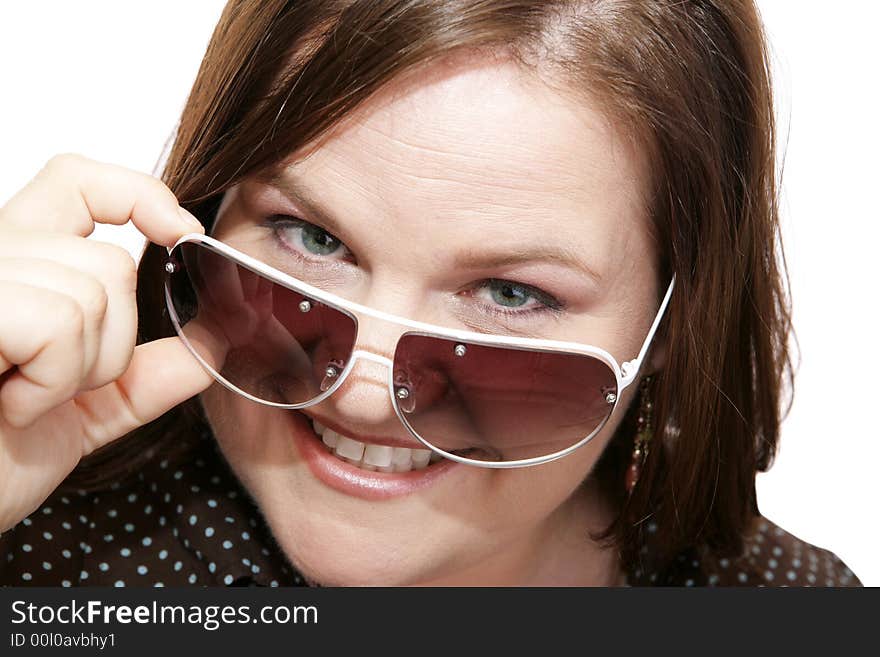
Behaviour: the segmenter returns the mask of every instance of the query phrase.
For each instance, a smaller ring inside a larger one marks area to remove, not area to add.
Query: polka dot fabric
[[[839,557],[830,551],[818,547],[798,538],[762,516],[757,516],[745,538],[743,552],[734,558],[714,555],[707,548],[692,548],[685,551],[662,573],[636,568],[629,576],[629,585],[648,586],[654,585],[675,586],[737,586],[760,587],[772,586],[827,587],[851,587],[862,586],[861,582]],[[656,525],[648,525],[648,531],[656,531]]]
[[[272,537],[259,512],[222,457],[209,431],[200,438],[189,460],[179,465],[156,459],[127,486],[115,486],[99,493],[56,491],[37,511],[0,537],[0,586],[173,586],[304,586],[310,584],[292,567]],[[759,516],[747,536],[743,553],[736,558],[716,558],[706,550],[694,548],[683,553],[661,573],[642,566],[627,574],[628,586],[860,586],[860,581],[835,554],[807,543]],[[650,561],[646,548],[642,549],[645,563]],[[649,533],[657,527],[649,523]]]
[[[174,465],[158,458],[149,469],[139,473],[132,484],[96,493],[56,491],[40,508],[0,538],[0,585],[77,586],[275,586],[308,585],[276,546],[258,510],[226,465],[213,440],[203,436],[196,454],[186,464]]]

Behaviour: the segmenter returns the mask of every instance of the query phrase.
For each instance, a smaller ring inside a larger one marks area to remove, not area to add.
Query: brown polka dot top
[[[179,465],[157,458],[126,485],[114,485],[102,492],[55,492],[40,508],[0,537],[0,586],[72,586],[305,586],[310,583],[291,565],[277,545],[257,508],[227,465],[209,432],[201,438],[191,458]],[[861,586],[857,577],[836,555],[793,536],[759,515],[740,557],[716,559],[702,549],[684,551],[664,573],[635,571],[627,574],[629,585],[725,586]]]

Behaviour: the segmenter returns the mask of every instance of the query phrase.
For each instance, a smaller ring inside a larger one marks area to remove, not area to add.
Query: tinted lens
[[[407,334],[398,343],[394,361],[396,402],[406,422],[424,440],[445,451],[483,461],[513,461],[549,455],[577,444],[600,428],[611,412],[618,391],[614,372],[606,363],[591,356],[559,352],[542,352],[466,343],[449,339]]]
[[[283,404],[300,404],[315,398],[331,385],[336,378],[327,374],[328,365],[340,373],[351,354],[357,330],[355,320],[343,312],[322,304],[256,273],[200,243],[183,243],[170,254],[175,267],[167,282],[170,299],[180,323],[179,330],[199,356],[227,382],[244,392],[265,401]]]

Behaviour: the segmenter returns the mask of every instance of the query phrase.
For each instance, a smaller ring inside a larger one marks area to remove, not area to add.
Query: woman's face
[[[593,106],[559,94],[512,63],[471,63],[432,69],[433,75],[389,86],[322,140],[290,158],[275,176],[246,180],[226,194],[213,234],[248,250],[270,232],[281,248],[262,254],[268,262],[335,294],[386,312],[452,328],[589,343],[604,348],[620,362],[635,358],[657,310],[658,280],[644,203],[648,177],[645,161]],[[343,461],[323,446],[309,418],[319,418],[353,439],[412,441],[391,407],[385,365],[360,359],[344,384],[329,398],[300,412],[259,405],[216,385],[202,395],[204,407],[226,458],[260,507],[283,551],[306,576],[325,584],[388,585],[441,583],[482,584],[613,583],[619,575],[614,557],[591,542],[585,531],[602,527],[612,512],[588,477],[638,386],[628,387],[615,414],[594,439],[562,460],[527,468],[487,469],[444,460],[406,474],[368,471]],[[360,325],[358,348],[390,356],[402,327],[377,320]]]

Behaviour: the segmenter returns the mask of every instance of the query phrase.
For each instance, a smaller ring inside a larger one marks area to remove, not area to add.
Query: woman
[[[3,299],[18,315],[0,326],[0,470],[4,584],[384,585],[858,584],[837,556],[805,543],[759,516],[754,476],[769,467],[777,444],[783,385],[791,378],[787,346],[790,322],[778,247],[773,117],[764,38],[753,3],[391,2],[230,2],[218,26],[186,106],[161,183],[77,156],[58,157],[0,211]],[[96,220],[120,224],[131,218],[152,243],[137,269],[116,249],[84,240]]]

